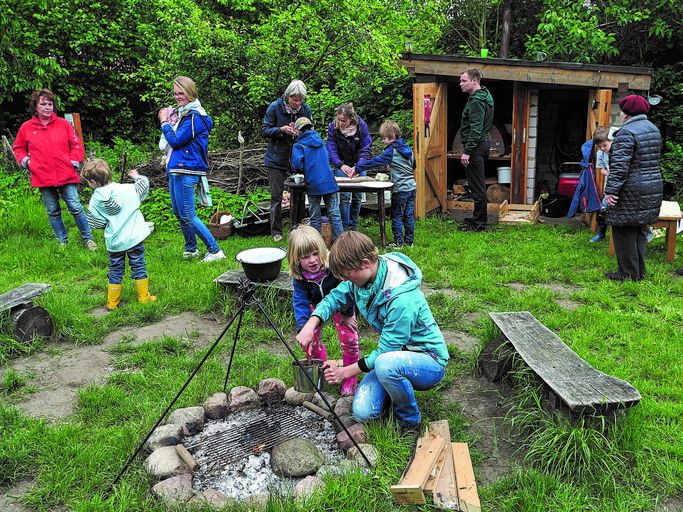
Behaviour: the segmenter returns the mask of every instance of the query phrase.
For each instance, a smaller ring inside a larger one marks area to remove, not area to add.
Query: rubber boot
[[[340,396],[353,396],[357,387],[357,380],[355,375],[344,380],[341,387],[340,392]],[[342,358],[344,366],[348,366],[353,364],[357,362],[359,358],[357,353],[354,355],[350,355],[345,353],[342,354]]]
[[[119,303],[122,292],[122,284],[116,284],[108,283],[107,301],[106,306],[108,310],[112,310],[116,309]]]
[[[149,292],[149,281],[147,277],[143,279],[135,280],[135,284],[138,297],[138,301],[141,303],[152,302],[156,300],[156,296],[151,295]]]
[[[595,235],[589,241],[593,243],[601,241],[605,239],[606,231],[607,228],[605,214],[604,212],[599,212],[597,216],[597,222]]]
[[[357,362],[359,358],[359,351],[358,334],[356,330],[348,325],[340,324],[341,316],[337,313],[334,318],[337,329],[338,336],[342,350],[342,360],[344,366],[348,366]],[[340,396],[354,396],[357,385],[356,375],[348,378],[343,381],[340,391]]]

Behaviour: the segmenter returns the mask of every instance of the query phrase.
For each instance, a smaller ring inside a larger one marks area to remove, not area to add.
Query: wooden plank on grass
[[[432,492],[433,498],[433,503],[436,507],[455,510],[459,510],[458,503],[457,485],[452,450],[446,450],[446,454],[443,466]],[[450,442],[450,429],[448,420],[441,420],[429,423],[429,432],[437,434],[444,439]]]
[[[398,503],[409,504],[425,504],[426,502],[423,490],[426,483],[432,471],[443,451],[447,450],[448,444],[442,437],[431,434],[416,451],[414,457],[405,473],[398,484],[391,487],[391,491],[395,501]]]
[[[452,450],[454,461],[455,472],[457,483],[458,495],[460,510],[464,512],[480,512],[481,508],[479,499],[473,470],[467,443],[452,443]]]

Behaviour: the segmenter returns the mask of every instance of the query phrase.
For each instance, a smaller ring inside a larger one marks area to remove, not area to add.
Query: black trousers
[[[287,176],[287,171],[270,167],[268,169],[269,186],[271,198],[270,203],[270,227],[271,235],[282,234],[282,206],[281,206],[284,188],[284,183]]]
[[[612,226],[612,238],[614,242],[615,253],[617,260],[619,273],[625,278],[629,278],[635,281],[642,280],[646,274],[645,256],[647,245],[648,225],[637,225],[635,226]]]
[[[469,165],[465,169],[465,175],[468,182],[471,194],[474,201],[474,210],[472,220],[473,224],[487,225],[487,200],[485,180],[485,164],[488,159],[490,150],[490,142],[487,140],[480,143],[470,155]]]

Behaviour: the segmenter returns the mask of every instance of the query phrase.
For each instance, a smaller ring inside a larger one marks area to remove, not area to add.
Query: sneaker
[[[280,234],[277,234],[273,235],[273,241],[275,242],[279,242],[283,240],[283,236]]]
[[[92,251],[96,251],[98,247],[94,240],[90,239],[85,242],[85,246],[88,250]]]
[[[590,240],[591,243],[594,243],[599,242],[605,239],[605,235],[600,233],[596,233]]]
[[[422,428],[422,422],[412,425],[405,424],[400,427],[401,434],[406,437],[411,439],[414,443],[420,437]]]
[[[183,259],[189,259],[198,258],[200,255],[199,249],[198,251],[197,249],[193,251],[184,251],[182,257],[183,255]]]
[[[646,240],[648,244],[649,243],[654,239],[655,235],[654,229],[650,228],[646,236]]]
[[[403,246],[404,244],[397,242],[392,242],[388,244],[387,243],[387,247],[392,248],[399,248]]]
[[[202,262],[211,262],[223,259],[227,258],[226,257],[222,250],[220,250],[216,253],[207,253],[203,259]]]
[[[675,273],[679,276],[683,276],[683,268],[680,268],[675,271]]]

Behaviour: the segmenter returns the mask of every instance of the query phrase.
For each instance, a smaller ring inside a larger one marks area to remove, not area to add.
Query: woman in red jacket
[[[21,125],[13,146],[13,152],[20,165],[30,171],[31,186],[39,188],[51,224],[59,244],[65,246],[68,241],[68,234],[62,218],[59,200],[60,196],[73,216],[87,248],[93,251],[97,249],[81,203],[78,196],[77,184],[81,181],[77,169],[85,154],[83,147],[70,123],[54,114],[54,95],[49,89],[35,90],[31,95],[29,105],[34,114],[30,120]]]

